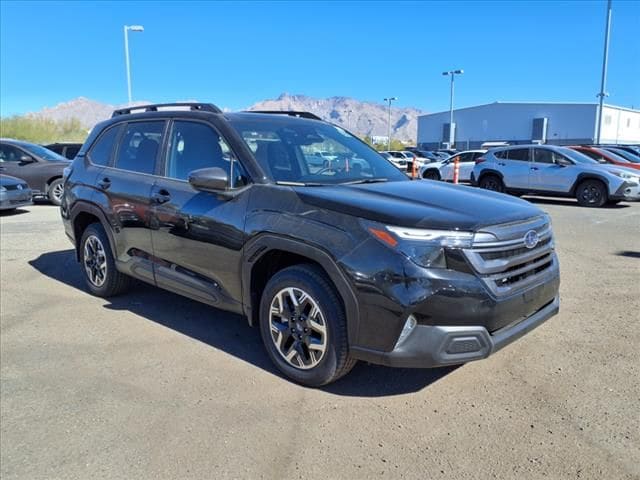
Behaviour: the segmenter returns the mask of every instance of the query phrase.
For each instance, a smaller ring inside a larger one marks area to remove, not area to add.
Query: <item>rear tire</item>
[[[489,174],[484,176],[480,179],[479,186],[481,188],[493,191],[499,192],[501,193],[505,191],[505,187],[503,182],[498,176]]]
[[[581,206],[590,207],[602,207],[608,200],[607,188],[600,180],[585,180],[578,185],[576,189],[576,199]]]
[[[92,294],[101,297],[112,297],[123,293],[130,288],[133,282],[132,278],[120,272],[116,268],[114,259],[107,235],[102,225],[98,223],[93,223],[84,230],[79,246],[80,260],[81,266],[87,287]]]
[[[57,206],[61,205],[62,198],[64,191],[64,180],[61,178],[57,178],[50,183],[48,187],[47,194],[48,198],[50,202]]]
[[[263,292],[259,310],[261,335],[268,354],[275,365],[284,375],[301,384],[316,387],[328,384],[347,374],[357,362],[349,356],[346,317],[338,295],[332,283],[320,269],[312,265],[301,264],[286,268],[275,274],[268,282]]]

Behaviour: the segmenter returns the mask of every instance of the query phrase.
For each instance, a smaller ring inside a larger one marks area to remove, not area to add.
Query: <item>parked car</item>
[[[405,157],[401,156],[398,157],[394,156],[389,152],[385,151],[381,151],[380,154],[389,161],[396,167],[406,173],[408,163]]]
[[[489,150],[483,157],[477,160],[470,180],[482,188],[495,191],[522,194],[537,194],[550,196],[575,197],[582,206],[599,207],[607,203],[616,203],[622,200],[637,200],[640,182],[640,176],[630,170],[613,165],[602,165],[583,154],[569,148],[547,145],[520,145]]]
[[[571,146],[571,148],[591,158],[601,164],[611,164],[633,169],[640,170],[640,162],[632,162],[620,156],[612,151],[601,148],[588,146]]]
[[[605,146],[600,148],[612,152],[621,157],[631,162],[636,163],[640,163],[640,155],[631,152],[627,150],[621,148]]]
[[[32,190],[34,196],[44,196],[56,205],[60,205],[63,189],[63,170],[71,163],[67,159],[39,145],[27,142],[9,139],[0,139],[0,173],[9,175],[24,179]]]
[[[337,126],[307,117],[250,112],[225,113],[212,104],[191,104],[191,111],[170,110],[171,106],[143,106],[116,111],[111,119],[97,125],[79,152],[67,177],[61,210],[65,230],[74,247],[88,291],[106,298],[128,290],[133,277],[245,317],[259,328],[268,356],[287,377],[309,386],[325,385],[348,373],[357,360],[397,367],[437,367],[486,358],[558,313],[559,270],[549,217],[533,204],[501,194],[440,183],[411,180],[363,142]],[[301,154],[302,147],[318,147],[328,141],[364,163],[360,169],[333,169],[312,173]]]
[[[51,143],[53,144],[44,145],[44,147],[68,159],[73,160],[82,146],[82,143],[66,142]]]
[[[0,210],[6,211],[11,210],[32,204],[32,191],[24,180],[11,176],[0,174]]]
[[[454,178],[455,159],[458,159],[459,165],[459,182],[471,182],[471,173],[475,165],[475,160],[485,154],[487,150],[470,150],[455,154],[443,161],[426,164],[420,171],[420,177],[435,180],[442,180],[452,182]]]
[[[615,148],[623,150],[636,155],[640,156],[640,145],[635,145],[613,144],[600,144],[598,145],[590,145],[590,146],[602,148]]]
[[[424,159],[424,163],[428,163],[441,160],[444,158],[436,152],[433,152],[415,148],[416,147],[409,147],[405,150],[415,153],[418,156]],[[449,155],[445,155],[445,159],[446,157]]]

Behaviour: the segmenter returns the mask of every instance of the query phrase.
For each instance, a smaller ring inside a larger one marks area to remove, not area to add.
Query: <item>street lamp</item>
[[[612,9],[611,0],[608,0],[607,9],[604,46],[603,62],[602,69],[601,86],[600,91],[597,95],[599,98],[599,104],[597,117],[596,138],[596,144],[600,144],[601,140],[601,131],[602,117],[604,102],[604,98],[608,96],[606,89],[609,42],[610,34]]]
[[[144,32],[144,27],[140,25],[133,25],[129,26],[125,25],[124,28],[125,59],[126,61],[127,84],[128,90],[128,100],[129,106],[132,102],[131,84],[130,65],[129,51],[128,40],[128,31],[137,32]]]
[[[387,150],[390,150],[391,136],[390,115],[391,117],[391,105],[392,101],[395,101],[399,99],[396,97],[390,97],[388,98],[384,98],[384,102],[388,102],[388,141]]]
[[[456,70],[448,71],[442,73],[443,76],[451,76],[450,93],[450,112],[449,135],[449,148],[453,147],[455,138],[454,138],[453,115],[453,110],[454,88],[454,81],[455,75],[460,75],[465,72],[461,69]]]

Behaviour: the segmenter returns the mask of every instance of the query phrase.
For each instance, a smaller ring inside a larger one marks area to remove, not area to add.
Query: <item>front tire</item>
[[[57,178],[50,183],[47,191],[47,195],[51,203],[57,206],[61,205],[62,198],[64,191],[64,182],[62,178]]]
[[[261,336],[269,357],[280,371],[288,377],[301,384],[314,387],[320,386],[330,383],[347,374],[357,362],[350,357],[348,348],[346,316],[337,293],[331,282],[321,270],[315,266],[303,264],[289,267],[278,272],[270,279],[265,288],[261,299],[259,312]]]
[[[93,223],[84,230],[79,246],[80,252],[80,261],[87,287],[92,294],[101,297],[111,297],[123,293],[130,288],[133,279],[117,270],[107,235],[101,224]]]
[[[585,180],[584,182],[580,183],[576,189],[576,199],[581,206],[590,207],[602,207],[608,200],[607,188],[600,180]]]

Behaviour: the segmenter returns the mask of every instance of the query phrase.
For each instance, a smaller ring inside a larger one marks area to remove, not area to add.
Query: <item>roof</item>
[[[581,106],[597,106],[598,102],[567,102],[545,101],[495,101],[495,102],[459,108],[454,109],[454,112],[491,106],[496,105],[558,105]],[[608,104],[604,104],[605,107],[637,113],[640,113],[640,110]],[[444,111],[435,112],[418,116],[422,117],[449,113],[449,109]]]

